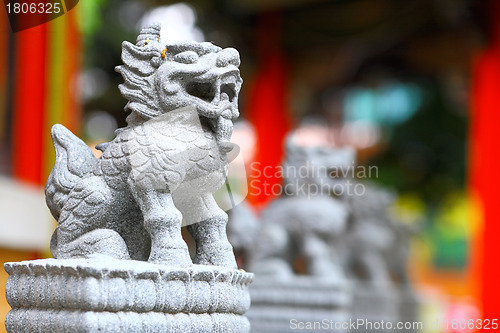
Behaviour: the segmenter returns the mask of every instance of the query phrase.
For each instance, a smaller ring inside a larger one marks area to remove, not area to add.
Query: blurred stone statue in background
[[[233,248],[238,265],[238,267],[247,267],[255,250],[254,246],[260,231],[260,221],[248,203],[243,201],[232,208],[228,213],[230,222],[227,228],[228,238]]]
[[[255,332],[289,332],[291,317],[304,322],[320,321],[325,318],[338,322],[360,319],[375,321],[418,321],[418,299],[412,288],[408,275],[408,257],[411,237],[415,232],[415,227],[400,222],[390,213],[397,197],[394,192],[356,178],[355,154],[351,148],[336,148],[332,145],[317,143],[310,145],[294,140],[297,132],[291,132],[286,139],[286,154],[282,167],[283,173],[282,194],[263,209],[258,224],[254,214],[246,207],[232,210],[232,220],[235,229],[228,229],[229,237],[245,248],[249,269],[256,273],[256,281],[251,287],[252,307],[247,314]],[[365,332],[383,332],[380,330],[368,330]]]
[[[344,201],[350,175],[348,169],[353,167],[355,158],[354,151],[348,148],[336,148],[320,145],[303,146],[295,142],[293,132],[286,138],[286,154],[283,166],[283,194],[264,209],[260,222],[260,229],[250,260],[249,268],[256,273],[256,281],[251,289],[252,303],[248,316],[256,332],[288,332],[290,328],[290,318],[309,321],[327,318],[335,322],[349,321],[350,315],[351,292],[338,253],[339,238],[345,233],[349,215],[349,205]]]
[[[387,189],[368,183],[364,183],[365,190],[363,194],[350,197],[351,213],[349,224],[346,234],[342,238],[342,256],[345,268],[350,280],[354,285],[352,311],[354,317],[376,321],[413,321],[418,320],[418,301],[411,288],[408,276],[408,259],[410,243],[410,238],[415,229],[396,220],[391,213],[391,208],[397,198],[395,193]]]
[[[283,196],[274,201],[263,211],[261,220],[262,230],[255,249],[251,269],[258,273],[283,275],[293,274],[298,260],[302,259],[300,273],[315,276],[327,277],[332,280],[345,278],[337,252],[338,239],[345,231],[349,212],[347,204],[342,201],[348,179],[341,176],[350,173],[346,170],[353,166],[354,152],[350,149],[336,149],[320,146],[299,146],[293,142],[293,136],[288,136],[286,143],[286,156],[283,166]]]
[[[349,229],[343,237],[343,243],[344,265],[351,279],[364,281],[375,286],[386,286],[392,284],[387,259],[396,240],[396,236],[391,227],[393,223],[389,218],[388,211],[395,198],[394,194],[386,190],[376,188],[368,184],[364,184],[365,188],[363,195],[357,195],[350,197],[351,212]]]

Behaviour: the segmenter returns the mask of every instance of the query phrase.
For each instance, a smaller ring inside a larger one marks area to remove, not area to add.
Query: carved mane
[[[126,41],[122,42],[122,52],[121,57],[124,65],[115,66],[115,70],[123,76],[124,83],[119,85],[119,89],[124,98],[128,100],[125,111],[130,112],[135,112],[144,118],[149,119],[156,117],[162,113],[160,108],[158,95],[154,85],[154,74],[163,62],[160,41],[160,26],[156,24],[142,28],[135,45]]]

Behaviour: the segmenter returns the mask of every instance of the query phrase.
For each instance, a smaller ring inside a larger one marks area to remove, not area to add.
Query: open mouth
[[[238,117],[236,101],[237,100],[238,82],[238,77],[232,72],[228,72],[222,75],[212,76],[209,81],[206,74],[195,77],[185,85],[185,91],[190,97],[195,99],[202,125],[206,128],[210,128],[214,134],[221,150],[226,153],[232,150],[233,146],[230,142],[233,126],[232,120]]]
[[[235,88],[235,84],[230,83],[228,84],[222,84],[220,87],[220,91],[217,91],[214,83],[206,82],[197,82],[193,81],[186,85],[186,92],[190,95],[194,97],[198,98],[208,103],[211,103],[215,101],[216,97],[219,97],[218,100],[227,100],[232,103],[236,95]]]
[[[192,81],[188,82],[185,87],[186,93],[204,102],[217,105],[222,101],[227,101],[231,103],[236,99],[236,86],[237,78],[233,75],[228,75],[224,77],[219,77],[210,81],[202,80],[196,80],[196,78]]]

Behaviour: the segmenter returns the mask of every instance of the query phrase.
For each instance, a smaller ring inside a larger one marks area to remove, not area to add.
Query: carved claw
[[[151,253],[148,261],[152,263],[164,265],[168,266],[183,267],[188,267],[193,265],[186,246],[182,248],[173,248],[165,249],[162,251],[155,251]]]
[[[197,223],[188,226],[188,230],[193,237],[196,243],[196,255],[192,263],[203,265],[214,265],[237,269],[237,265],[232,247],[227,238],[226,231],[227,216],[224,212],[223,214],[217,215],[204,221]]]
[[[221,247],[199,248],[197,249],[197,253],[193,261],[194,264],[205,265],[211,265],[227,267],[233,269],[237,269],[237,265],[233,251],[231,246],[227,247]]]

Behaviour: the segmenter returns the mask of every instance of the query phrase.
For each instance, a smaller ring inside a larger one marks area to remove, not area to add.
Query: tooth
[[[229,142],[230,140],[233,128],[233,124],[232,121],[221,116],[218,119],[216,137],[217,141],[222,142]]]
[[[220,94],[222,82],[221,78],[217,78],[215,82],[215,95],[213,101],[213,103],[217,104],[220,100],[221,97]]]

